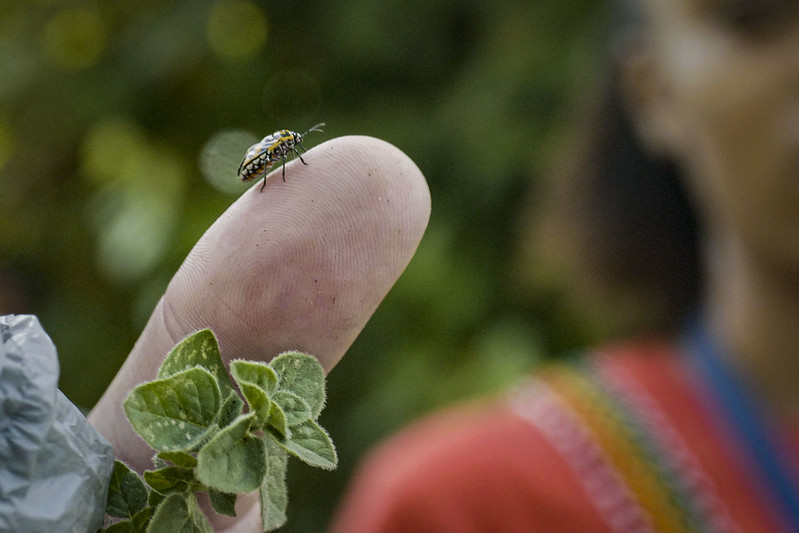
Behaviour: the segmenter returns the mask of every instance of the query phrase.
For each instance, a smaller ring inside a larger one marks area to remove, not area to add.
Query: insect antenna
[[[326,125],[325,124],[324,122],[313,126],[314,127],[309,128],[306,132],[302,134],[303,138],[308,133],[312,131],[322,132],[323,130],[320,128]]]

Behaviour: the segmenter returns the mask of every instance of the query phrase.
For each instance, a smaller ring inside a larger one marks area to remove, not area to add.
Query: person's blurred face
[[[641,0],[650,9],[653,24],[654,62],[659,79],[659,125],[667,139],[663,144],[689,170],[690,186],[702,214],[712,231],[721,232],[760,257],[799,270],[799,0]]]

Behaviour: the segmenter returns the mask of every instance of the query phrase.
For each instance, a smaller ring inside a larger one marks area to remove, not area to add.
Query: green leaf
[[[152,512],[152,507],[146,507],[135,514],[132,519],[118,522],[102,530],[103,533],[146,533]]]
[[[164,494],[162,494],[155,490],[151,490],[148,497],[148,505],[154,509],[160,505],[166,497]]]
[[[149,470],[144,472],[144,478],[148,485],[160,493],[165,495],[174,492],[182,492],[188,489],[191,483],[194,479],[193,469],[184,467],[174,466],[168,466],[157,470]]]
[[[287,425],[286,416],[281,407],[276,402],[272,402],[270,411],[270,415],[267,424],[285,438],[290,437],[291,433]]]
[[[130,520],[124,520],[111,525],[106,528],[101,530],[102,533],[138,533],[143,530],[137,529],[135,524]]]
[[[188,336],[178,343],[169,353],[160,367],[157,378],[162,379],[196,366],[201,366],[208,370],[216,379],[220,390],[221,397],[226,398],[233,390],[231,382],[222,360],[217,340],[210,329],[203,329]]]
[[[296,351],[282,353],[273,359],[269,364],[279,376],[279,389],[293,393],[306,401],[312,412],[312,418],[317,419],[324,405],[325,399],[325,381],[324,370],[316,358],[310,355]]]
[[[164,451],[158,453],[155,457],[169,462],[176,466],[192,468],[196,465],[197,461],[195,457],[187,452],[179,451],[172,452]]]
[[[272,399],[281,409],[285,418],[285,423],[289,428],[309,420],[313,417],[312,412],[306,401],[291,392],[281,390],[275,393]]]
[[[286,482],[286,474],[288,462],[288,453],[272,439],[266,439],[267,473],[260,488],[260,494],[263,531],[271,531],[280,527],[286,523],[287,519],[288,493]]]
[[[144,507],[147,501],[147,490],[141,478],[121,461],[115,461],[108,491],[106,513],[113,517],[120,518],[131,518]]]
[[[195,470],[196,478],[202,483],[209,487],[222,492],[245,493],[259,488],[266,471],[266,465],[263,439],[250,434],[249,429],[255,417],[254,412],[241,417],[229,426],[223,429],[201,448],[198,454],[198,464]]]
[[[136,513],[131,521],[135,527],[135,531],[144,533],[146,531],[152,516],[153,510],[155,510],[151,507],[147,507]]]
[[[242,414],[244,403],[236,392],[232,392],[224,401],[221,407],[217,423],[220,428],[224,428],[236,419],[240,415]]]
[[[210,501],[215,511],[220,514],[234,517],[236,516],[235,505],[237,498],[237,494],[233,493],[226,493],[210,489],[208,492]]]
[[[152,448],[161,451],[191,450],[207,437],[210,432],[215,429],[212,425],[220,409],[220,399],[219,390],[216,380],[209,371],[201,367],[195,367],[164,378],[142,384],[135,388],[124,401],[124,409],[132,426]]]
[[[168,496],[158,507],[151,520],[147,531],[153,533],[177,532],[184,533],[213,533],[213,529],[205,516],[198,507],[196,499],[193,493],[174,493]]]
[[[269,417],[272,403],[265,392],[257,386],[243,381],[239,386],[248,404],[250,412],[254,413],[256,418],[256,422],[261,425],[267,421]]]
[[[256,413],[257,422],[262,425],[267,421],[270,415],[271,402],[269,398],[276,389],[278,379],[273,369],[265,364],[241,360],[231,361],[230,367],[232,376],[238,385],[248,404],[250,411]]]
[[[270,395],[277,390],[278,378],[273,368],[264,363],[242,360],[233,360],[230,365],[231,374],[239,385],[244,382],[256,385]]]
[[[290,438],[284,438],[273,432],[268,433],[274,438],[276,442],[290,453],[309,465],[331,470],[337,466],[337,456],[333,442],[325,430],[314,421],[307,421],[292,428]]]

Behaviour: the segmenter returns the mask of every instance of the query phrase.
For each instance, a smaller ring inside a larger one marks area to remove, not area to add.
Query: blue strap
[[[764,418],[754,400],[747,394],[745,386],[738,376],[726,365],[718,354],[717,346],[706,329],[699,323],[695,323],[688,331],[688,347],[712,392],[719,401],[719,406],[730,427],[734,430],[745,451],[749,454],[761,477],[766,489],[770,491],[772,498],[777,504],[790,531],[799,532],[799,490],[786,461],[782,457],[773,435],[764,422]]]

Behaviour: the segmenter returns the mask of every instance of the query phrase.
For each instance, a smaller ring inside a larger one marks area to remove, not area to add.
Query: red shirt
[[[714,408],[712,397],[691,363],[673,347],[662,343],[617,347],[588,356],[583,363],[549,365],[514,392],[493,401],[462,406],[435,415],[404,430],[373,452],[356,476],[331,529],[336,533],[558,532],[711,531],[780,532],[780,515],[753,475],[751,462],[737,445]]]

